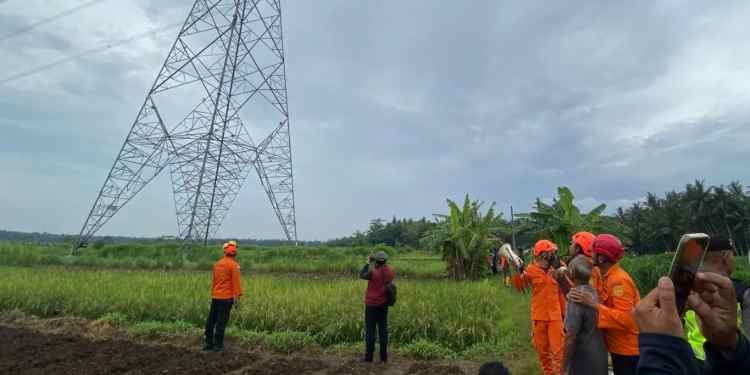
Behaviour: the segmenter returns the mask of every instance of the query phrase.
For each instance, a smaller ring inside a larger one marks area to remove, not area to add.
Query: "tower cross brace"
[[[190,243],[206,243],[217,231],[237,196],[250,170],[254,169],[288,240],[297,241],[291,145],[280,0],[196,0],[193,5],[149,91],[81,229],[75,249],[85,246],[103,225],[165,169],[170,173],[178,226],[178,238]],[[256,144],[242,119],[249,115],[252,125],[269,125],[270,133]]]

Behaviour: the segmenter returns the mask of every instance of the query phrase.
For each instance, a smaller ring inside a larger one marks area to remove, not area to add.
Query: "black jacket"
[[[723,353],[715,347],[707,342],[704,346],[707,360],[703,366],[694,358],[693,351],[685,339],[667,335],[643,333],[639,335],[640,358],[637,373],[643,375],[657,374],[664,375],[670,374],[699,375],[709,374],[714,375],[750,374],[750,344],[745,336],[738,332],[739,337],[735,353]]]

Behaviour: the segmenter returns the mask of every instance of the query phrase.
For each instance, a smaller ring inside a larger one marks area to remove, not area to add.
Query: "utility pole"
[[[511,204],[510,209],[511,214],[510,217],[511,232],[512,238],[512,242],[513,250],[519,252],[523,255],[516,246],[515,230],[514,223],[514,212],[513,207]]]

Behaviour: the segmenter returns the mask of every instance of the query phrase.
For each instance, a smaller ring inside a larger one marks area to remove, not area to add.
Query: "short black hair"
[[[708,252],[727,251],[731,251],[736,254],[736,248],[733,240],[725,237],[716,236],[718,237],[711,237],[707,249]]]
[[[489,362],[482,365],[479,370],[479,375],[511,375],[510,370],[506,368],[502,362],[498,361]]]

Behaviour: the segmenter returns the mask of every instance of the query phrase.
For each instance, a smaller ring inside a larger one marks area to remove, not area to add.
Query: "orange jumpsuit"
[[[534,263],[527,268],[524,273],[524,278],[530,282],[532,287],[531,308],[531,316],[533,332],[533,345],[538,354],[545,375],[555,375],[559,374],[562,356],[563,338],[563,332],[561,306],[559,302],[559,289],[557,281],[543,269]]]
[[[596,288],[601,302],[598,306],[598,326],[603,333],[608,350],[611,353],[628,356],[639,356],[638,341],[638,329],[632,314],[633,310],[640,300],[640,294],[630,275],[622,269],[619,264],[615,264],[601,277]]]
[[[212,299],[222,299],[220,300],[236,299],[242,295],[242,288],[240,278],[240,267],[238,262],[232,257],[224,256],[213,266],[212,295]]]

